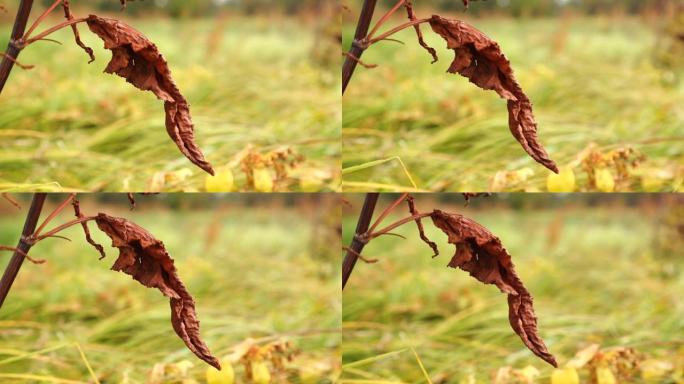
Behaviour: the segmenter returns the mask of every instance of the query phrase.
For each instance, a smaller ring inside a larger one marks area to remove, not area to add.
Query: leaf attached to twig
[[[104,72],[120,75],[139,89],[152,92],[165,103],[166,121],[166,128],[168,133],[183,154],[192,162],[210,174],[214,174],[211,164],[206,160],[202,152],[195,142],[194,135],[194,127],[190,113],[189,104],[173,81],[169,67],[165,59],[156,46],[140,32],[121,21],[90,15],[86,20],[90,30],[101,38],[105,44],[105,48],[112,51],[112,58]]]
[[[112,268],[130,275],[144,286],[157,289],[170,299],[171,313],[171,320],[174,330],[192,352],[198,357],[209,364],[220,370],[219,361],[211,353],[201,338],[194,300],[178,276],[173,260],[167,252],[162,242],[158,240],[145,229],[125,219],[110,216],[101,212],[96,218],[97,226],[112,239],[112,246],[118,248],[120,252],[118,257]]]
[[[468,272],[476,279],[486,284],[494,284],[503,292],[508,295],[509,321],[513,329],[520,337],[525,345],[536,355],[557,368],[555,357],[549,353],[537,330],[537,320],[533,306],[533,298],[516,273],[511,257],[498,238],[480,224],[459,214],[450,214],[436,209],[431,216],[434,224],[448,235],[448,242],[456,245],[456,252],[448,266],[454,268],[459,268]]]
[[[447,48],[455,50],[455,58],[447,72],[457,73],[465,77],[482,89],[496,91],[500,96],[508,101],[509,127],[513,135],[531,157],[538,162],[558,174],[558,169],[554,161],[550,159],[537,137],[537,124],[533,114],[531,102],[516,80],[510,62],[501,50],[498,44],[476,28],[462,21],[447,19],[434,14],[429,21],[433,30],[447,41]]]

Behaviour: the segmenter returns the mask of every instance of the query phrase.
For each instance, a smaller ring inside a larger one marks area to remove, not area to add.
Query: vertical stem
[[[30,251],[31,245],[24,242],[24,239],[33,233],[37,225],[47,194],[45,193],[34,193],[33,200],[27,215],[21,237],[17,246],[17,249],[26,254]],[[19,252],[15,252],[12,257],[0,281],[0,309],[1,309],[5,299],[24,261],[25,257]]]
[[[358,41],[366,37],[368,33],[375,9],[376,8],[377,0],[364,0],[364,4],[357,24],[354,40]],[[342,93],[343,95],[358,63],[357,59],[361,59],[364,49],[353,43],[345,59],[342,70]]]
[[[361,254],[365,244],[357,240],[355,236],[351,243],[343,261],[342,274],[342,288],[343,290],[358,260],[358,255]],[[365,233],[369,228],[373,215],[377,201],[379,197],[379,193],[367,193],[364,204],[360,214],[355,233],[357,235]]]
[[[15,63],[10,58],[17,59],[21,49],[14,46],[13,42],[21,38],[24,34],[31,11],[33,3],[33,0],[21,0],[8,46],[2,61],[0,64],[0,95]]]

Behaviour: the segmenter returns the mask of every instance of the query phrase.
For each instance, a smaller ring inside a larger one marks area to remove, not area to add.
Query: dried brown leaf
[[[192,352],[198,357],[209,364],[220,370],[220,363],[211,353],[201,338],[194,300],[178,276],[173,260],[166,251],[164,244],[143,228],[125,219],[110,216],[101,212],[96,219],[97,226],[112,239],[112,246],[118,248],[120,252],[118,257],[112,268],[130,275],[144,286],[158,289],[166,296],[170,298],[171,314],[171,320],[174,330]]]
[[[448,242],[456,245],[456,252],[448,266],[454,268],[459,268],[468,272],[475,278],[483,283],[496,285],[500,290],[508,295],[509,315],[509,321],[513,329],[520,337],[525,345],[536,355],[555,367],[557,363],[554,357],[547,349],[537,330],[537,320],[533,306],[533,298],[516,273],[511,257],[498,238],[480,224],[459,214],[450,214],[436,209],[431,216],[434,224],[448,235]]]
[[[433,30],[447,41],[447,48],[455,50],[455,58],[451,64],[448,72],[462,75],[481,88],[496,91],[500,96],[508,101],[509,121],[509,127],[513,135],[529,155],[538,162],[558,174],[558,169],[554,161],[550,159],[537,137],[537,126],[532,109],[532,103],[515,79],[510,62],[501,50],[498,44],[476,28],[462,21],[447,19],[437,15],[433,15],[429,22]]]
[[[194,135],[194,127],[191,117],[188,103],[174,82],[167,62],[156,46],[140,32],[121,21],[90,15],[86,20],[90,30],[101,38],[105,44],[105,48],[111,50],[113,54],[105,72],[119,75],[139,89],[152,92],[165,103],[166,121],[167,132],[183,154],[192,162],[205,171],[213,175],[214,171],[195,142]]]

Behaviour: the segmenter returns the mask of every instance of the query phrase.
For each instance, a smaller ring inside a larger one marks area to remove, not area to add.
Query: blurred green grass
[[[248,338],[277,337],[292,341],[301,352],[290,365],[290,381],[296,381],[297,371],[321,367],[327,376],[339,372],[340,314],[339,274],[331,259],[321,259],[311,245],[318,223],[314,218],[332,216],[333,212],[320,209],[317,214],[310,214],[310,197],[252,196],[242,205],[229,196],[213,197],[214,203],[198,208],[206,196],[186,195],[176,199],[179,208],[171,210],[161,208],[164,196],[138,198],[138,209],[129,212],[125,195],[119,195],[105,204],[86,197],[81,199],[84,212],[89,215],[101,211],[128,218],[143,226],[164,242],[175,262],[180,276],[196,300],[202,335],[214,354],[220,357],[227,355],[232,347]],[[202,384],[206,365],[190,353],[171,328],[168,300],[155,290],[145,288],[126,275],[108,270],[119,253],[108,245],[112,242],[91,224],[94,239],[105,246],[108,257],[99,262],[97,252],[85,243],[80,227],[64,232],[73,242],[52,239],[37,245],[30,254],[49,260],[44,266],[25,263],[0,313],[0,382],[8,382],[7,374],[29,374],[65,379],[88,382],[88,372],[76,349],[69,347],[9,363],[2,363],[6,359],[72,342],[79,342],[88,360],[103,383],[143,383],[155,364],[189,361],[196,365],[185,379],[198,379]],[[11,211],[4,203],[0,223],[0,244],[14,245],[18,238],[28,202],[23,202],[24,212]],[[4,267],[11,254],[4,251],[0,257],[0,266]],[[66,212],[55,224],[71,219],[72,213]],[[13,382],[37,382],[30,380],[9,380]],[[298,205],[286,205],[288,200]]]
[[[538,203],[549,196],[527,194],[523,196],[497,196],[477,200],[465,209],[459,196],[451,202],[434,200],[427,195],[415,197],[418,209],[425,212],[435,208],[461,213],[483,224],[499,237],[512,256],[518,273],[534,297],[540,333],[562,367],[580,349],[596,342],[603,347],[632,347],[651,358],[669,362],[682,372],[684,368],[684,306],[680,297],[684,287],[684,266],[681,233],[663,241],[662,235],[678,227],[668,227],[667,222],[681,227],[684,214],[679,197],[671,196],[658,202],[645,195],[619,196],[573,195],[556,197],[550,208],[539,208]],[[367,382],[426,383],[415,357],[408,348],[414,348],[434,383],[470,383],[471,374],[480,383],[491,382],[497,369],[509,366],[520,369],[530,364],[541,371],[540,383],[547,383],[552,369],[526,349],[509,326],[506,297],[493,286],[484,286],[463,272],[445,267],[455,251],[442,232],[426,221],[426,234],[439,245],[441,256],[431,260],[431,251],[418,237],[415,225],[410,224],[393,231],[408,238],[379,237],[364,249],[365,257],[380,259],[377,264],[357,264],[343,295],[343,382]],[[346,195],[356,209],[347,209],[344,215],[344,245],[350,241],[362,201],[358,196]],[[386,225],[409,214],[402,212],[387,218]],[[387,198],[378,203],[379,211],[391,201]],[[509,200],[516,200],[522,209],[512,209]],[[638,378],[633,382],[672,383],[676,381],[642,381]],[[623,204],[629,199],[636,203],[633,207]]]
[[[169,20],[161,18],[128,19],[124,13],[112,16],[122,18],[149,37],[167,58],[175,80],[190,103],[195,124],[197,141],[216,169],[231,164],[238,185],[244,185],[244,177],[235,163],[240,152],[251,146],[261,154],[288,146],[305,157],[305,162],[291,173],[284,190],[312,189],[321,190],[338,189],[340,146],[339,140],[341,112],[338,67],[318,63],[311,57],[315,41],[315,24],[293,18],[275,17],[250,18],[229,15],[224,18],[210,19]],[[145,191],[158,188],[159,173],[168,181],[161,189],[168,191],[203,191],[205,175],[181,154],[165,132],[163,104],[150,93],[137,90],[119,77],[102,73],[111,56],[97,37],[81,26],[84,41],[95,50],[97,60],[88,66],[88,57],[74,43],[69,30],[60,31],[51,37],[63,42],[63,46],[41,41],[27,48],[20,56],[20,62],[37,66],[31,71],[14,70],[1,97],[0,118],[0,190],[23,191],[50,190]],[[12,25],[5,23],[0,26],[0,45],[5,46]]]
[[[675,80],[683,74],[658,68],[653,60],[658,40],[658,23],[623,17],[579,17],[548,19],[515,19],[492,17],[468,21],[498,42],[512,63],[517,78],[534,103],[541,142],[560,166],[573,166],[578,176],[577,191],[592,190],[576,159],[593,143],[602,152],[631,147],[646,155],[647,159],[619,188],[624,191],[672,191],[680,188],[684,173],[684,82]],[[462,77],[445,73],[454,55],[427,25],[424,30],[428,44],[437,49],[441,61],[431,65],[431,57],[418,45],[413,30],[406,30],[394,36],[406,45],[383,41],[364,52],[363,62],[380,65],[372,70],[359,67],[343,99],[343,165],[345,169],[396,156],[402,159],[419,189],[438,191],[546,191],[546,179],[549,172],[529,158],[509,132],[506,105],[495,93],[482,91]],[[412,185],[396,160],[358,172],[344,173],[344,191],[368,191],[368,182],[384,186],[384,190],[401,190]],[[496,174],[520,171],[526,175],[520,180],[502,185],[494,181]],[[345,47],[351,41],[353,29],[348,23],[344,29]],[[453,16],[460,19],[469,17],[460,14]]]

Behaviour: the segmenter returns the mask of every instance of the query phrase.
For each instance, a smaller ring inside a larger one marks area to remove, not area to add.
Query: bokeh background
[[[335,198],[323,195],[207,195],[177,194],[137,197],[137,208],[131,212],[125,195],[81,195],[80,199],[84,214],[107,213],[134,221],[163,241],[177,268],[179,275],[195,299],[203,338],[216,356],[223,358],[252,343],[261,349],[289,341],[288,351],[299,351],[282,370],[271,369],[271,382],[305,382],[330,383],[339,374],[341,303],[337,254],[340,244],[340,212]],[[188,351],[171,327],[168,299],[156,290],[146,288],[123,273],[109,271],[119,251],[110,247],[111,240],[90,224],[94,239],[106,247],[107,257],[99,262],[97,252],[87,244],[79,226],[63,232],[72,242],[52,239],[36,244],[30,254],[49,260],[43,265],[24,264],[0,312],[0,383],[94,383],[86,364],[90,365],[101,383],[205,383],[205,364]],[[14,246],[17,242],[30,201],[30,195],[14,195],[24,208],[20,211],[4,200],[0,204],[0,244]],[[243,364],[233,362],[237,383],[246,383]],[[43,217],[66,195],[49,196]],[[74,214],[68,208],[49,227],[71,220]],[[12,253],[2,251],[0,266],[3,270]],[[84,351],[81,357],[77,345]]]
[[[415,195],[417,207],[423,212],[439,209],[462,214],[482,224],[499,237],[513,258],[517,272],[533,296],[541,334],[562,368],[573,363],[582,383],[608,383],[612,381],[597,381],[596,367],[608,367],[618,383],[680,383],[684,375],[684,306],[680,297],[684,287],[684,198],[673,194],[502,194],[473,200],[467,208],[460,194],[428,195]],[[343,383],[425,383],[428,376],[432,383],[549,383],[554,369],[528,351],[509,325],[506,297],[493,286],[481,284],[463,271],[446,267],[455,250],[444,234],[428,220],[424,222],[428,237],[438,244],[441,255],[432,260],[432,250],[420,240],[415,224],[410,223],[394,231],[407,239],[390,236],[376,238],[362,251],[365,257],[380,260],[375,264],[358,263],[343,293]],[[351,205],[343,210],[343,242],[349,245],[363,201],[363,194],[345,194]],[[382,227],[409,215],[404,205],[384,221]],[[382,195],[376,210],[377,215],[398,195]],[[570,362],[579,351],[590,363]],[[592,345],[598,345],[600,353],[590,354]],[[554,384],[576,382],[557,378]],[[636,369],[625,369],[631,363],[638,364]]]
[[[340,176],[340,66],[339,13],[329,1],[274,2],[270,1],[133,1],[122,13],[119,1],[70,1],[77,17],[94,13],[123,20],[149,37],[167,58],[175,80],[191,105],[199,145],[223,177],[218,184],[207,186],[205,174],[183,157],[165,132],[163,104],[153,94],[139,91],[119,77],[102,73],[112,54],[103,49],[103,42],[82,25],[81,30],[85,43],[95,49],[96,61],[89,65],[87,55],[75,45],[68,29],[50,36],[64,44],[40,42],[22,51],[19,62],[36,67],[29,71],[15,68],[0,98],[0,190],[11,191],[199,191],[224,192],[234,190],[316,191],[338,189]],[[18,3],[4,1],[6,12],[0,11],[0,47],[7,44]],[[260,167],[254,160],[277,156],[282,153],[288,154],[285,172],[277,175],[274,166]],[[262,168],[256,179],[279,179],[274,183],[256,186],[246,180],[255,168]],[[36,1],[31,20],[35,19],[50,1]],[[57,10],[40,30],[60,22],[61,10]]]
[[[469,191],[680,191],[684,172],[684,5],[679,0],[630,1],[590,0],[472,1],[466,13],[460,1],[419,0],[412,2],[419,17],[428,17],[434,13],[467,21],[497,41],[511,62],[518,80],[533,102],[541,142],[564,171],[562,187],[547,179],[551,173],[533,161],[509,133],[506,105],[494,92],[481,90],[461,76],[445,73],[454,56],[441,38],[426,25],[422,27],[428,44],[436,49],[441,61],[431,65],[431,56],[417,44],[412,28],[392,36],[406,44],[402,45],[387,41],[373,46],[361,57],[365,63],[379,65],[374,69],[358,68],[344,96],[343,137],[344,191],[392,190]],[[349,47],[362,2],[353,0],[343,18],[344,47]],[[384,31],[405,21],[405,12],[400,12],[380,30]],[[395,2],[381,0],[376,19]]]

